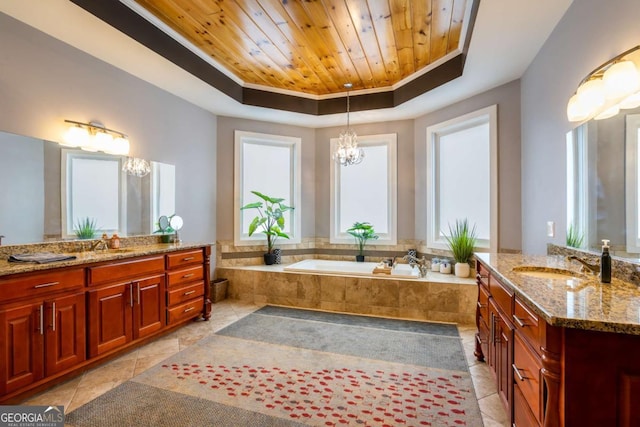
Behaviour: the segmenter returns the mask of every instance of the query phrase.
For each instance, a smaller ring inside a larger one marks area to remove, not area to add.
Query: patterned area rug
[[[482,426],[480,413],[464,358],[462,347],[455,325],[403,321],[271,307],[264,307],[74,411],[67,416],[67,423],[77,426],[294,426],[305,425],[328,426]]]

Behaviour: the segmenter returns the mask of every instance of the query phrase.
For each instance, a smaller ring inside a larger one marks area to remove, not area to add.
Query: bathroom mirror
[[[611,241],[611,251],[613,255],[636,260],[640,258],[640,239],[639,228],[640,218],[638,169],[639,163],[637,146],[640,129],[640,108],[629,110],[624,110],[619,114],[606,120],[590,120],[568,133],[566,138],[567,156],[567,228],[572,227],[575,235],[582,238],[581,248],[593,251],[600,252],[603,238]]]
[[[62,222],[62,148],[59,144],[0,131],[0,235],[6,236],[2,241],[3,245],[32,243],[59,240],[64,237]],[[124,219],[125,229],[117,231],[127,236],[152,234],[157,228],[156,219],[161,215],[172,215],[175,210],[175,166],[156,162],[151,162],[152,172],[142,178],[126,175],[124,182],[126,197]],[[98,200],[102,197],[98,194],[91,194],[91,198]]]

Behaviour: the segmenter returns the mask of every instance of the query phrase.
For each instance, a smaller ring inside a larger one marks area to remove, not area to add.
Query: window
[[[582,237],[582,247],[588,247],[590,239],[589,232],[589,219],[591,212],[589,207],[590,203],[589,190],[589,154],[587,125],[585,125],[568,132],[566,136],[567,170],[567,234],[571,228],[575,236]]]
[[[75,237],[75,225],[86,218],[94,219],[99,232],[124,234],[126,227],[126,190],[125,177],[121,167],[121,158],[109,155],[69,150],[62,150],[62,223],[63,237]]]
[[[449,248],[444,235],[449,232],[449,224],[454,225],[456,220],[467,218],[471,226],[475,224],[478,238],[477,247],[497,252],[497,106],[494,105],[427,128],[427,244],[428,248],[443,249]]]
[[[396,229],[397,193],[396,150],[397,134],[358,136],[358,145],[364,149],[365,157],[361,164],[343,167],[331,160],[331,207],[330,224],[331,230],[330,243],[353,243],[353,237],[347,234],[346,230],[352,226],[354,222],[370,222],[380,237],[375,243],[393,245],[397,243]],[[333,154],[337,145],[337,138],[331,138],[330,150]]]
[[[627,210],[626,215],[627,243],[627,253],[640,253],[640,174],[639,170],[640,160],[640,114],[630,114],[626,116],[626,159],[625,157],[626,204]]]
[[[284,231],[290,236],[290,240],[282,239],[279,243],[301,243],[301,139],[297,138],[240,131],[235,131],[235,173],[234,182],[235,196],[234,209],[235,245],[248,245],[266,241],[264,234],[256,232],[249,238],[248,233],[249,224],[256,214],[255,210],[243,211],[239,209],[248,203],[260,201],[251,191],[257,191],[272,197],[283,198],[286,205],[296,208],[286,213]]]

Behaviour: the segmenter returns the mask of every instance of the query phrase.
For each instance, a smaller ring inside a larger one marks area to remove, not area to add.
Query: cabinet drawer
[[[514,410],[513,425],[517,427],[535,427],[539,426],[539,424],[529,408],[525,399],[517,384],[514,387],[513,404]]]
[[[164,272],[164,256],[155,256],[135,259],[119,262],[114,262],[89,268],[89,285],[93,285],[107,282],[111,282],[133,277],[139,277],[147,274],[160,272]]]
[[[187,265],[200,263],[201,265],[203,262],[203,253],[201,249],[190,251],[170,254],[167,255],[167,269],[172,269],[181,267]]]
[[[488,289],[489,288],[490,276],[488,269],[481,263],[478,261],[476,261],[477,268],[477,272],[476,277],[478,283],[482,285],[486,288]]]
[[[68,290],[76,288],[82,288],[84,285],[84,268],[66,270],[58,271],[54,270],[43,273],[31,274],[31,273],[0,280],[0,298],[4,302],[15,299],[38,296],[64,290]]]
[[[200,280],[200,282],[187,285],[182,287],[178,287],[174,289],[170,289],[168,293],[168,305],[171,306],[187,301],[200,296],[204,295],[204,282]]]
[[[489,318],[488,310],[489,300],[489,294],[487,290],[482,286],[478,286],[479,292],[477,305],[481,315],[485,320]]]
[[[532,347],[538,354],[540,352],[541,342],[541,333],[540,329],[541,327],[539,317],[535,314],[517,297],[515,297],[513,320],[516,328],[521,334],[521,335]]]
[[[183,269],[176,271],[168,273],[168,284],[170,288],[179,285],[186,283],[192,282],[203,279],[204,269],[202,265]]]
[[[497,280],[492,276],[489,283],[489,287],[490,293],[497,305],[503,312],[510,321],[512,321],[513,309],[513,292],[504,286]]]
[[[204,306],[204,302],[203,298],[197,298],[187,302],[174,307],[168,309],[168,315],[167,324],[170,325],[181,322],[181,321],[199,316],[202,311]]]
[[[519,335],[515,333],[514,346],[513,368],[514,374],[514,381],[531,411],[537,420],[540,421],[540,394],[541,396],[540,383],[541,368],[539,359],[530,350]]]

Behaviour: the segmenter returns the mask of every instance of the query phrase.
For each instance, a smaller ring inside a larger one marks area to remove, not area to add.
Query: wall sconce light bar
[[[71,125],[65,134],[60,145],[77,148],[92,152],[101,151],[109,154],[120,155],[129,155],[130,144],[127,135],[121,132],[107,128],[102,124],[98,122],[85,123],[71,120],[64,120]]]
[[[640,106],[640,46],[636,46],[603,63],[586,76],[580,83],[575,93],[570,99],[567,106],[567,114],[569,121],[579,122],[594,118],[598,120],[608,118],[616,114],[622,109],[635,108]]]

